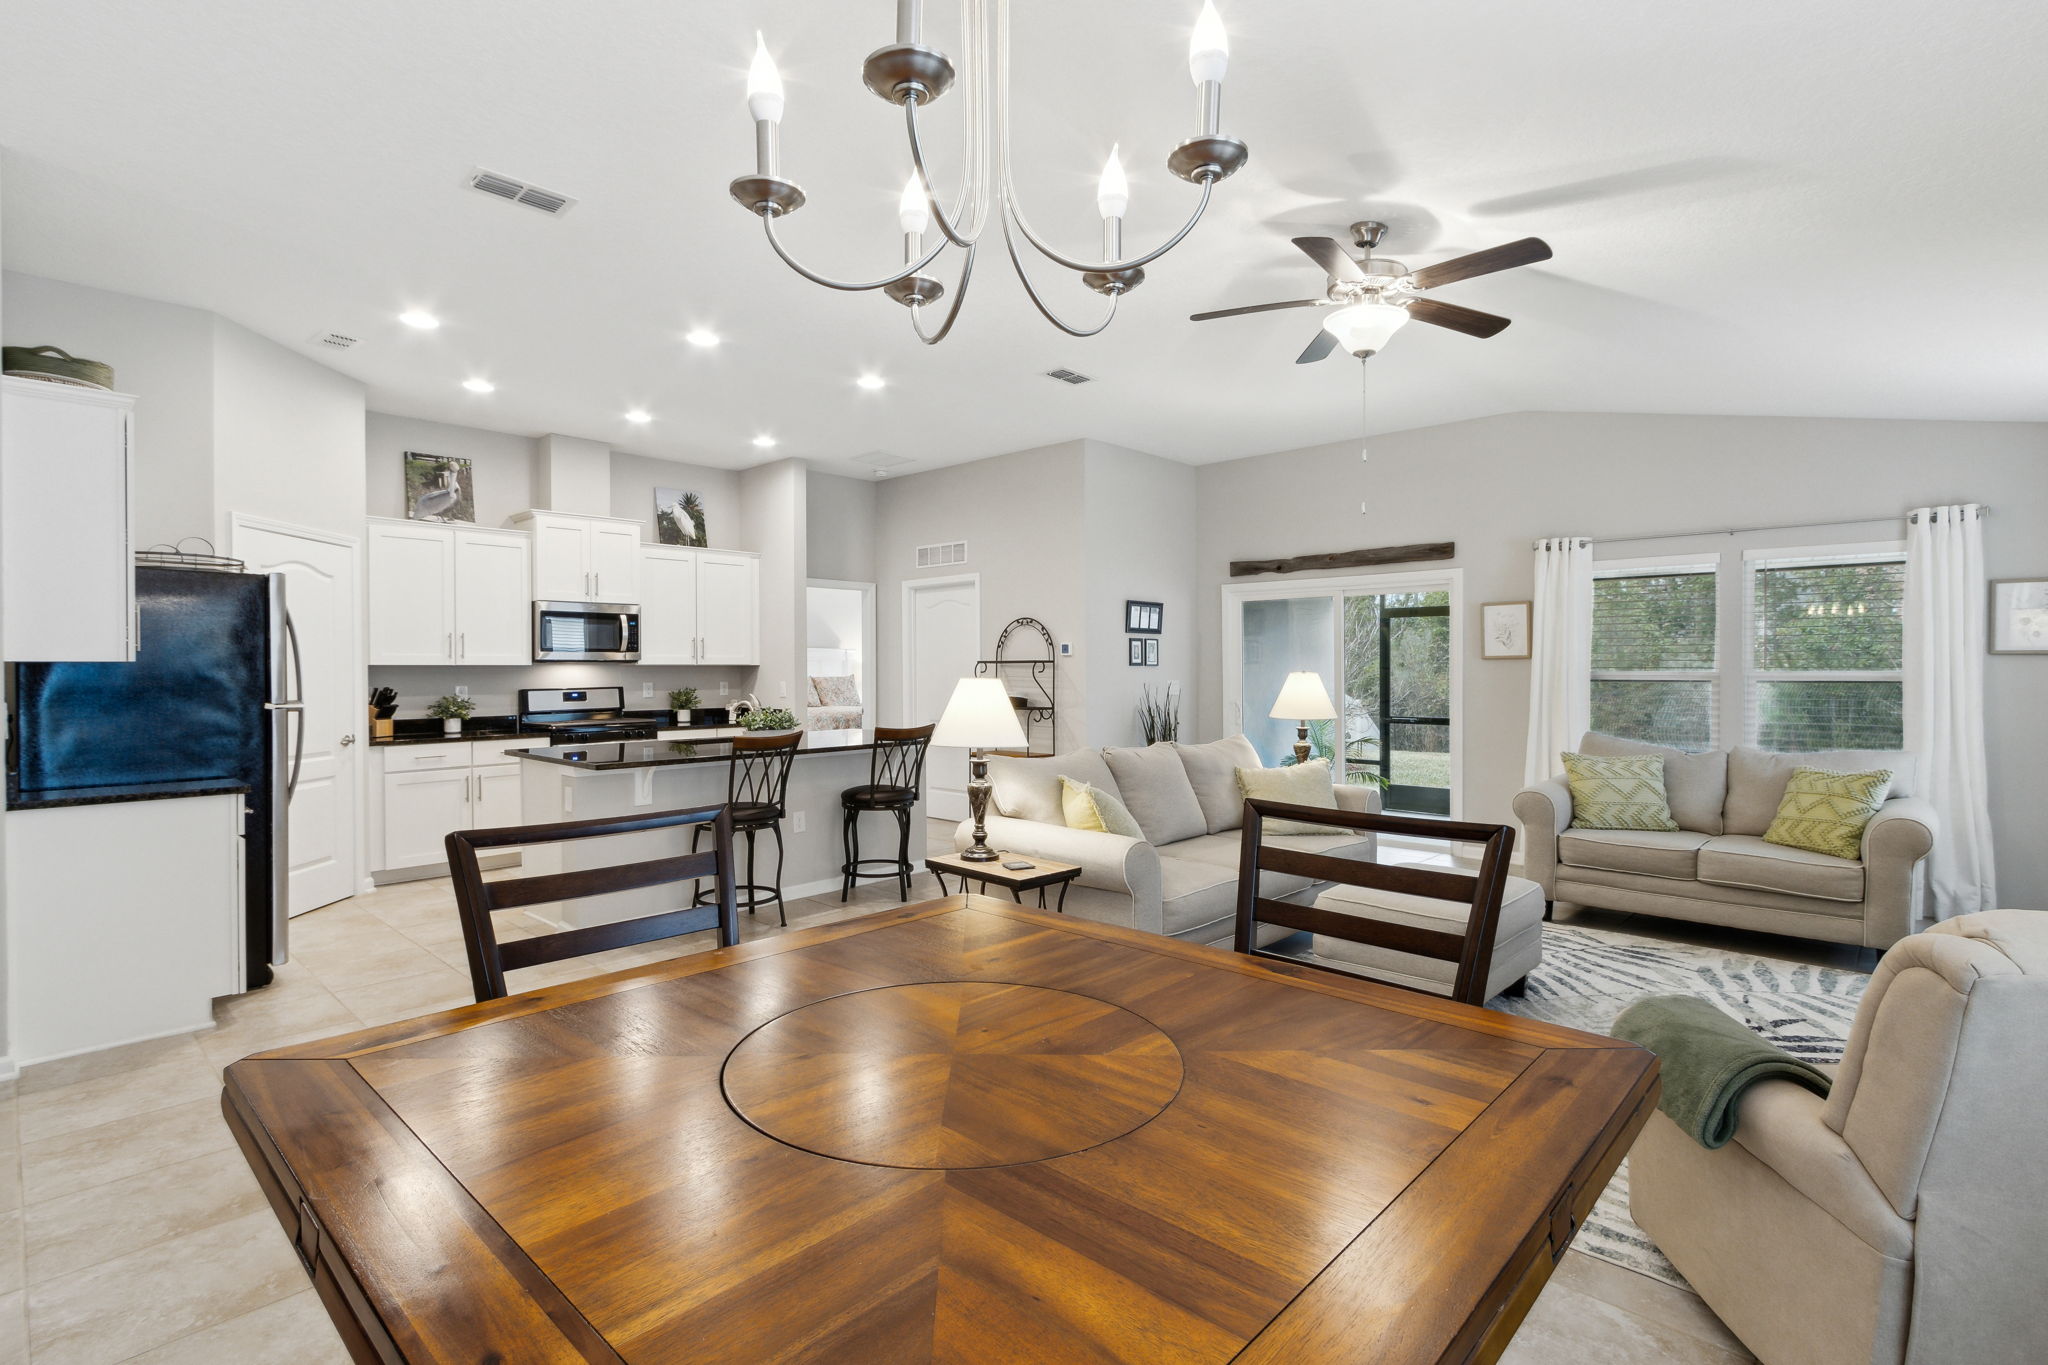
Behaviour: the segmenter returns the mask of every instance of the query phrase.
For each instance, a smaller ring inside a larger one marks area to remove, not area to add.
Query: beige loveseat
[[[1077,864],[1083,869],[1064,903],[1068,914],[1203,943],[1228,940],[1233,933],[1243,805],[1235,769],[1262,766],[1249,741],[1240,735],[1198,746],[1164,742],[1141,748],[1084,749],[1044,758],[990,758],[993,812],[986,820],[989,843],[998,850]],[[1071,777],[1117,795],[1146,836],[1133,838],[1067,827],[1061,807],[1060,776]],[[1269,835],[1273,845],[1340,857],[1371,858],[1375,847],[1371,835]],[[1376,812],[1381,806],[1374,788],[1337,785],[1334,798],[1341,808]],[[1306,879],[1266,872],[1261,892],[1277,899],[1312,887]],[[971,842],[971,823],[961,823],[955,845],[962,850]]]
[[[2042,1160],[2048,1108],[2048,913],[2008,909],[1961,917],[1900,941],[1886,953],[1863,999],[1833,1091],[1824,1099],[1786,1080],[1763,1081],[1744,1096],[1733,1141],[1719,1149],[1703,1149],[1661,1111],[1652,1114],[1630,1155],[1630,1213],[1710,1306],[1765,1365],[2035,1365],[2048,1359],[2048,1163]]]
[[[1656,755],[1664,758],[1667,793],[1678,832],[1573,829],[1570,791],[1561,775],[1518,793],[1512,806],[1524,829],[1524,870],[1550,900],[1883,949],[1911,932],[1922,862],[1932,846],[1938,822],[1930,805],[1916,797],[1916,763],[1907,753],[1875,751],[1776,753],[1750,748],[1695,753],[1589,732],[1579,751],[1596,756]],[[1836,771],[1892,770],[1891,795],[1867,827],[1859,859],[1846,859],[1768,843],[1762,837],[1774,817],[1793,769],[1801,765]]]

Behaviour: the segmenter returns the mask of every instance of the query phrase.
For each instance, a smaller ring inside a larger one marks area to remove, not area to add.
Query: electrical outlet
[[[806,831],[806,813],[800,810],[792,813],[793,832],[800,834]]]
[[[778,699],[787,700],[790,694],[788,681],[784,680],[778,683]]]
[[[650,698],[654,696],[654,685],[650,682],[643,682],[641,696],[644,698]]]
[[[454,695],[460,699],[468,699],[470,695],[470,691],[468,687],[464,686],[457,686],[454,691]]]
[[[728,695],[728,685],[725,681],[721,680],[718,685],[718,695],[722,697]]]

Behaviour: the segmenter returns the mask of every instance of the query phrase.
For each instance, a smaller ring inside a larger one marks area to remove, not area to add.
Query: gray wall
[[[519,689],[613,686],[624,688],[624,703],[629,710],[648,711],[665,709],[669,689],[697,687],[703,706],[718,706],[753,691],[755,669],[554,662],[521,666],[418,666],[372,667],[368,671],[369,686],[389,686],[397,691],[400,717],[420,718],[435,699],[467,686],[481,716],[511,715],[516,709]],[[654,695],[642,696],[649,685]]]
[[[1197,713],[1193,686],[1199,623],[1195,612],[1196,540],[1188,533],[1196,520],[1197,478],[1194,468],[1129,449],[1091,440],[1087,444],[1085,491],[1085,603],[1090,671],[1087,701],[1088,743],[1098,746],[1142,744],[1136,709],[1146,686],[1157,696],[1172,682],[1181,698],[1180,714],[1191,735]],[[1124,604],[1132,599],[1163,602],[1159,666],[1129,666]]]
[[[763,706],[791,709],[801,719],[808,699],[805,638],[807,621],[807,466],[801,460],[787,459],[744,471],[740,477],[740,515],[737,540],[730,547],[759,552],[760,657],[756,692]]]
[[[365,512],[364,451],[366,409],[363,385],[223,318],[215,318],[213,391],[215,496],[221,513],[244,512],[338,534],[361,537]]]
[[[738,471],[721,470],[659,458],[642,456],[614,450],[610,459],[610,516],[641,522],[643,540],[656,541],[654,490],[658,487],[700,492],[706,509],[706,532],[711,548],[751,548],[742,544],[741,477]]]
[[[810,577],[859,582],[875,581],[876,482],[817,472],[814,468],[807,476],[807,532]]]
[[[1231,560],[1454,539],[1464,577],[1466,619],[1454,624],[1464,652],[1464,807],[1467,818],[1506,821],[1522,776],[1529,665],[1479,659],[1473,614],[1479,602],[1528,598],[1532,593],[1531,540],[1540,535],[1588,534],[1597,541],[1656,534],[1674,538],[1606,551],[1632,554],[1730,544],[1727,537],[1684,538],[1679,532],[1882,517],[1885,523],[1748,537],[1758,544],[1807,545],[1904,535],[1901,514],[1919,504],[1978,501],[1994,505],[1984,533],[1991,578],[2048,574],[2048,425],[1817,419],[1522,413],[1375,437],[1363,464],[1356,441],[1235,461],[1199,469],[1200,730],[1204,738],[1222,733],[1219,593]],[[2001,896],[2005,904],[2048,908],[2048,845],[2033,828],[2048,797],[2047,659],[1998,655],[1986,660],[1986,709]]]
[[[470,460],[478,526],[505,527],[513,514],[533,507],[532,480],[536,441],[528,437],[375,412],[367,418],[367,454],[365,476],[369,514],[400,519],[405,515],[403,457],[408,451]]]

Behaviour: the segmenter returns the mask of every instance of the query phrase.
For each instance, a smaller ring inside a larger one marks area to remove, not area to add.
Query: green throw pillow
[[[1763,837],[1767,842],[1848,859],[1859,859],[1864,830],[1886,799],[1894,774],[1889,770],[1842,773],[1800,766],[1793,770],[1775,817]]]
[[[1128,810],[1117,797],[1092,785],[1061,775],[1063,817],[1068,827],[1096,832],[1104,832],[1128,838],[1144,838],[1143,832]]]
[[[1239,790],[1245,798],[1332,809],[1337,809],[1329,761],[1318,759],[1305,764],[1270,768],[1235,768]],[[1337,835],[1346,831],[1328,826],[1290,820],[1267,820],[1263,826],[1265,834]]]
[[[1665,785],[1664,760],[1661,756],[1598,757],[1567,752],[1562,755],[1573,808],[1571,828],[1653,831],[1678,831],[1680,827],[1671,816]]]

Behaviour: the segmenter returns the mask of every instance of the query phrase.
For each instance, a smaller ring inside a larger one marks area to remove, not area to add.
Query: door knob
[[[339,739],[339,745],[343,747],[351,746],[355,741],[355,736],[352,734],[346,734]]]

